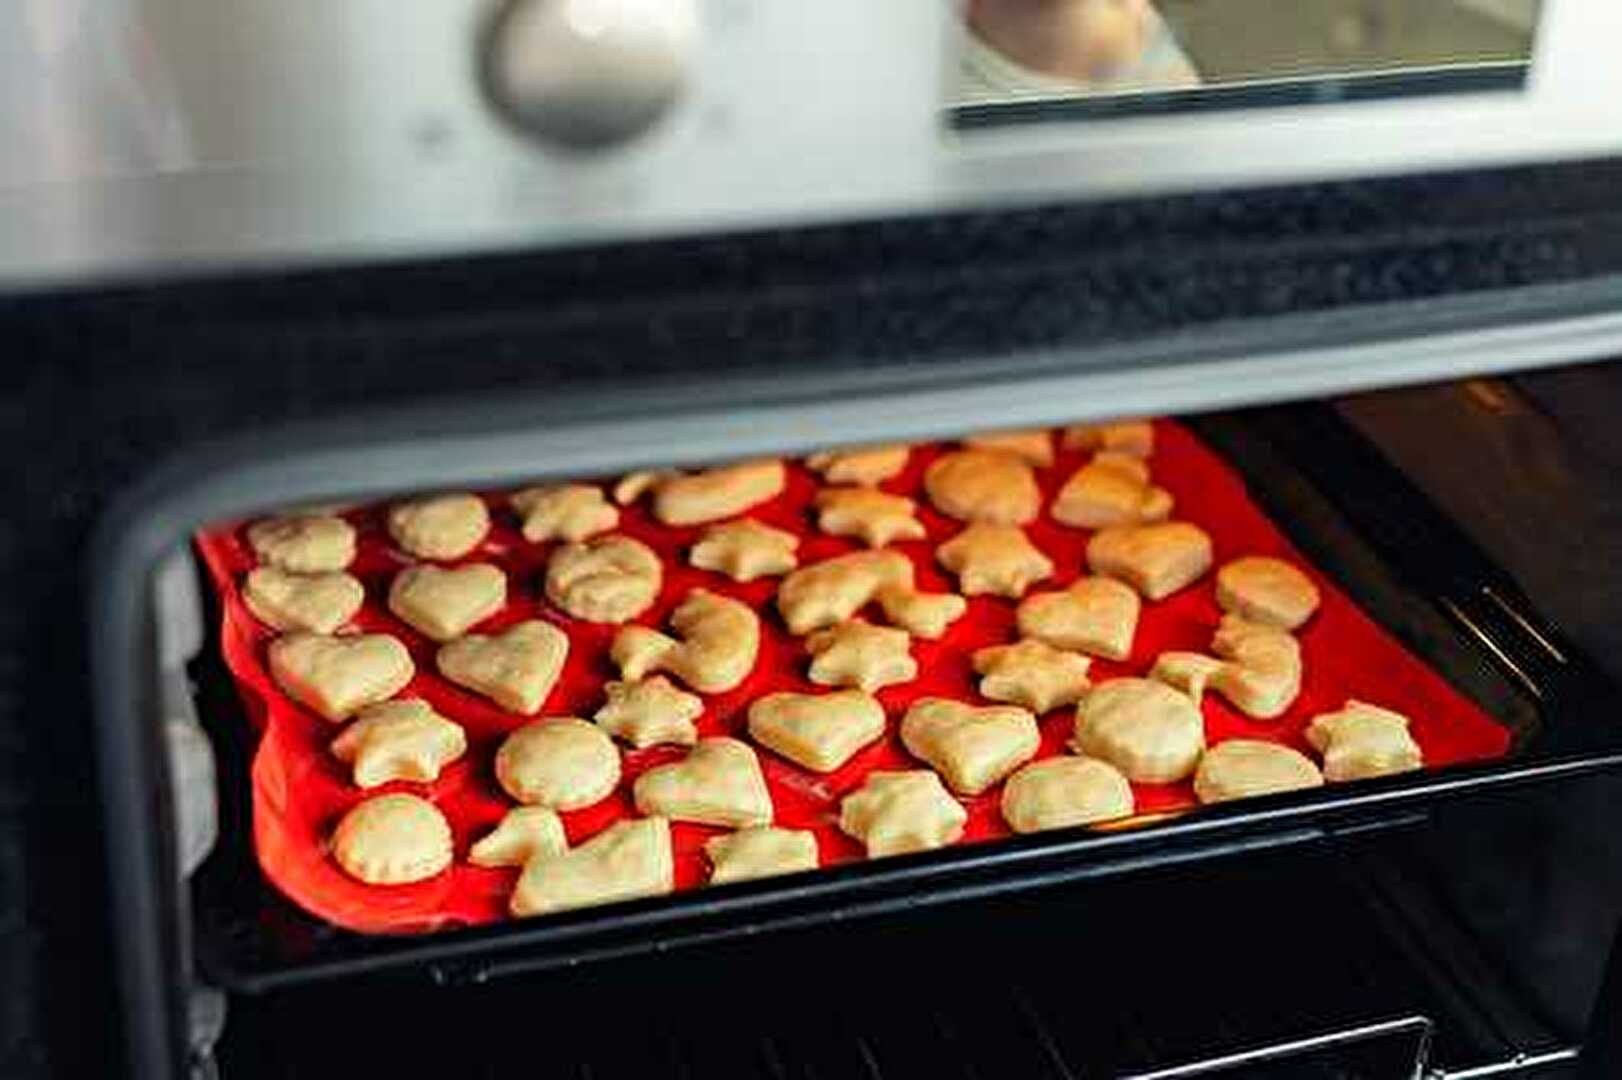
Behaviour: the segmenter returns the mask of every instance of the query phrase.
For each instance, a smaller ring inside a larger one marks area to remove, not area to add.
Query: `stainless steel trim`
[[[1176,1080],[1208,1074],[1361,1041],[1411,1033],[1416,1039],[1416,1059],[1410,1075],[1416,1080],[1422,1075],[1431,1041],[1434,1024],[1428,1017],[1412,1016],[1394,1020],[1371,1023],[1326,1034],[1291,1040],[1261,1048],[1216,1056],[1195,1063],[1124,1075],[1123,1080]]]

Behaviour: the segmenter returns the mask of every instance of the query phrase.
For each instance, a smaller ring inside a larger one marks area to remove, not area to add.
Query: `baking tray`
[[[1611,689],[1545,625],[1493,567],[1369,445],[1328,413],[1310,407],[1199,419],[1196,431],[1241,470],[1253,496],[1311,560],[1340,584],[1361,607],[1511,730],[1511,755],[1498,761],[1214,808],[1148,827],[1116,832],[1079,829],[824,869],[816,874],[612,905],[535,920],[409,937],[367,937],[337,929],[300,912],[262,881],[252,851],[246,770],[251,745],[215,647],[196,666],[201,712],[221,752],[222,830],[220,846],[195,879],[199,959],[209,977],[236,990],[257,991],[314,979],[392,970],[421,972],[441,982],[482,981],[509,974],[985,896],[1246,851],[1286,847],[1411,821],[1427,802],[1490,784],[1543,778],[1622,763],[1622,731],[1594,713]],[[1445,574],[1435,572],[1437,543],[1449,541]]]

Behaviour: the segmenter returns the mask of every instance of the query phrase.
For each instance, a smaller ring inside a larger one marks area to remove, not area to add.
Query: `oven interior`
[[[560,920],[558,931],[495,928],[383,941],[335,929],[304,914],[263,881],[255,863],[245,774],[252,742],[217,651],[218,620],[191,553],[178,549],[156,578],[157,683],[166,722],[171,804],[186,920],[178,946],[195,982],[190,1016],[194,1056],[232,1076],[302,1075],[309,1064],[282,1041],[296,1027],[328,1062],[369,1069],[467,1068],[487,1040],[533,1039],[532,1018],[550,1017],[544,1055],[553,1075],[968,1076],[1458,1076],[1571,1067],[1606,960],[1591,938],[1578,957],[1546,922],[1570,897],[1548,881],[1506,898],[1507,878],[1546,874],[1555,849],[1533,826],[1559,821],[1566,805],[1614,806],[1607,770],[1622,762],[1622,729],[1607,712],[1620,671],[1603,661],[1599,604],[1550,566],[1550,543],[1581,551],[1615,513],[1603,489],[1605,456],[1572,410],[1594,393],[1580,372],[1468,382],[1184,418],[1203,440],[1240,468],[1252,495],[1301,550],[1383,626],[1512,731],[1507,758],[1316,803],[1273,800],[1206,819],[1053,847],[1010,845],[1017,857],[909,863],[887,876],[833,875],[832,887],[791,896],[745,887],[731,903],[642,903]],[[363,999],[365,1012],[429,1029],[453,1015],[457,1035],[382,1045],[344,1035],[347,1012]],[[1561,513],[1558,542],[1533,523]]]

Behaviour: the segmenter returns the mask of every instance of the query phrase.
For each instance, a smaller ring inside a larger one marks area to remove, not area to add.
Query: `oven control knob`
[[[697,37],[696,0],[511,0],[492,22],[483,59],[486,90],[498,108],[522,130],[549,143],[582,150],[607,148],[627,141],[651,127],[683,93]]]

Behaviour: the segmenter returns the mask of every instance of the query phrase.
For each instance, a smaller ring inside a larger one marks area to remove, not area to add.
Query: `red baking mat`
[[[419,696],[466,727],[470,751],[430,786],[400,782],[362,793],[326,749],[339,728],[292,702],[268,677],[264,649],[272,634],[244,607],[238,584],[255,561],[238,525],[205,532],[197,541],[223,605],[222,650],[260,738],[252,769],[255,842],[263,873],[300,906],[333,923],[364,932],[419,932],[502,919],[517,869],[480,869],[464,863],[467,848],[512,805],[493,780],[493,754],[504,734],[526,722],[436,675],[433,644],[386,611],[389,578],[409,560],[390,545],[377,507],[346,513],[360,534],[353,572],[366,585],[367,603],[355,621],[362,630],[392,632],[409,646],[418,674],[402,695]],[[1300,733],[1311,717],[1357,697],[1407,714],[1429,768],[1502,756],[1508,748],[1509,732],[1407,651],[1308,564],[1250,499],[1239,476],[1181,424],[1158,422],[1153,476],[1177,497],[1177,517],[1199,523],[1213,538],[1217,564],[1245,554],[1274,554],[1307,569],[1323,591],[1323,607],[1302,632],[1306,681],[1298,701],[1277,721],[1252,721],[1212,695],[1203,706],[1209,742],[1241,736],[1274,739],[1308,751]],[[979,702],[969,656],[976,647],[1013,640],[1014,602],[979,596],[941,642],[914,640],[919,678],[878,692],[891,720],[887,736],[831,775],[814,774],[760,749],[779,825],[815,830],[824,865],[862,857],[861,847],[837,829],[838,800],[874,768],[922,767],[899,745],[898,720],[915,697],[937,695]],[[770,690],[819,690],[805,678],[806,650],[782,626],[771,603],[778,578],[743,584],[686,565],[686,552],[703,528],[666,528],[637,506],[623,511],[621,530],[646,542],[665,557],[666,575],[658,604],[638,621],[658,627],[690,588],[699,585],[737,597],[763,614],[762,648],[755,672],[740,688],[707,698],[700,734],[742,734],[747,703]],[[327,838],[344,811],[370,794],[393,789],[418,791],[446,812],[455,838],[456,864],[431,881],[403,886],[367,886],[345,876],[328,856]],[[508,570],[510,603],[483,631],[537,616],[559,624],[571,637],[570,657],[542,713],[588,717],[600,705],[602,684],[615,675],[606,653],[616,627],[580,622],[552,609],[542,597],[541,576],[550,545],[524,542],[500,494],[489,496],[496,527],[469,560],[493,561]],[[1128,662],[1093,661],[1093,679],[1146,672],[1160,652],[1171,649],[1207,650],[1219,615],[1211,575],[1166,601],[1145,605]],[[955,580],[934,564],[932,550],[962,527],[931,509],[921,493],[921,475],[940,447],[915,447],[906,470],[883,487],[917,497],[929,539],[895,545],[915,561],[922,590],[951,591]],[[785,494],[750,515],[801,534],[801,566],[854,549],[857,544],[817,533],[807,508],[819,479],[793,463]],[[599,805],[562,815],[572,844],[631,812],[630,785],[644,769],[681,757],[679,748],[625,750],[621,789]],[[1087,532],[1057,525],[1045,517],[1027,531],[1059,568],[1043,589],[1061,587],[1082,573]],[[674,828],[677,888],[699,887],[708,875],[701,844],[721,830],[679,823]],[[969,800],[965,843],[1007,835],[998,810],[1001,787]],[[1134,786],[1140,813],[1194,807],[1190,783]],[[1060,708],[1042,719],[1042,757],[1062,753],[1073,711]],[[1048,498],[1087,456],[1063,452],[1053,467],[1039,471]]]

